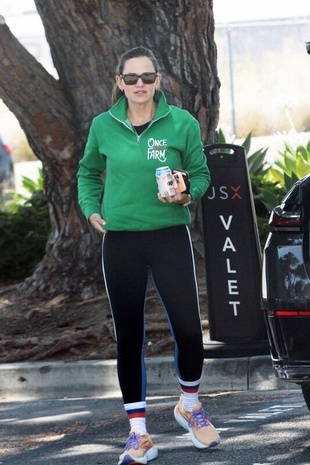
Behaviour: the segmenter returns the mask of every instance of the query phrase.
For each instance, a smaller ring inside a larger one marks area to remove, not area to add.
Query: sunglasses
[[[142,81],[145,84],[151,84],[155,83],[158,72],[146,72],[139,75],[135,73],[121,74],[118,76],[123,80],[126,85],[135,85],[140,77]]]

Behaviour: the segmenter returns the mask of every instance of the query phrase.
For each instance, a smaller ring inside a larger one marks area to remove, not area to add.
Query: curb
[[[88,360],[73,362],[40,362],[0,364],[0,397],[2,401],[19,401],[41,399],[72,398],[83,397],[120,397],[116,366],[116,360]],[[252,391],[282,389],[292,389],[293,384],[278,378],[271,364],[270,356],[255,356],[251,357],[212,359],[204,359],[201,393],[210,393],[220,391]],[[148,381],[148,395],[154,395],[161,394],[174,395],[179,392],[178,380],[175,372],[173,356],[161,357],[147,358],[146,362]]]

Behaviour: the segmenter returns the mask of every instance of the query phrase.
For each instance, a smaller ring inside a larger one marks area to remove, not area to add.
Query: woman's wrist
[[[184,207],[188,206],[192,204],[192,198],[190,194],[187,194],[187,198],[185,202],[181,204]]]

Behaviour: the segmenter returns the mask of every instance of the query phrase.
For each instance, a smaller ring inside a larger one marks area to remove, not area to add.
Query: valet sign
[[[202,200],[202,205],[208,308],[208,314],[211,340],[227,342],[261,340],[266,340],[266,331],[260,306],[261,256],[256,219],[244,148],[240,146],[225,144],[217,144],[205,147],[205,152],[211,175],[211,184]]]

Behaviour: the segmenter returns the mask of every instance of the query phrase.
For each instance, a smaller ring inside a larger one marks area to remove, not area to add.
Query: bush
[[[37,191],[24,205],[17,205],[15,209],[11,211],[7,210],[0,211],[0,282],[3,284],[22,281],[32,273],[35,267],[43,257],[45,252],[46,243],[51,230],[47,203],[42,191]]]
[[[251,184],[258,227],[261,246],[263,248],[269,232],[269,220],[270,214],[273,208],[281,203],[282,200],[286,193],[286,189],[278,184],[267,180],[260,176],[255,176],[251,175]]]
[[[268,172],[267,178],[276,182],[285,187],[287,192],[292,187],[295,182],[307,175],[310,171],[310,141],[308,141],[304,144],[293,145],[290,141],[284,141],[284,146],[283,150],[279,150],[274,158],[273,163]]]

